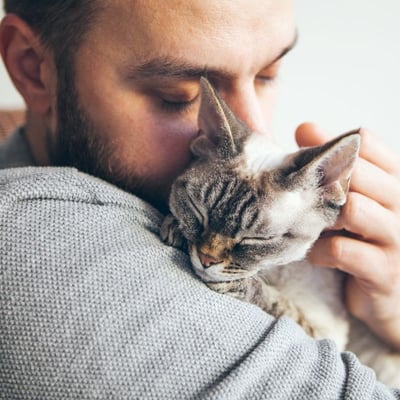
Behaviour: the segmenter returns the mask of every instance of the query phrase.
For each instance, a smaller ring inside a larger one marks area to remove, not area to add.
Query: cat
[[[344,274],[331,268],[319,268],[312,265],[305,259],[307,252],[325,229],[334,225],[347,198],[351,173],[358,156],[360,136],[358,131],[351,131],[319,147],[302,148],[294,153],[286,154],[273,145],[262,134],[252,131],[237,118],[206,78],[200,78],[201,101],[198,119],[199,133],[190,146],[194,161],[172,184],[169,200],[170,214],[165,217],[160,232],[162,240],[168,244],[186,250],[189,254],[194,272],[213,290],[256,305],[276,317],[284,315],[293,319],[311,336],[317,339],[328,338],[334,340],[339,350],[354,351],[362,362],[374,369],[379,379],[388,385],[400,388],[400,354],[394,352],[370,332],[366,326],[348,314],[343,302]]]

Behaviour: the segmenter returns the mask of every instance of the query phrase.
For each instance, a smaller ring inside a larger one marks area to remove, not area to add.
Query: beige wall
[[[384,137],[386,141],[400,153],[400,130],[399,126],[400,104],[400,0],[367,1],[363,0],[295,0],[300,37],[298,47],[288,58],[281,79],[281,95],[278,101],[274,133],[286,145],[296,125],[305,120],[312,120],[318,122],[336,134],[361,126],[368,126]]]

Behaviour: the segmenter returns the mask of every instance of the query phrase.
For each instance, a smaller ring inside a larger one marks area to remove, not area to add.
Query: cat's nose
[[[198,251],[198,255],[201,263],[205,268],[208,268],[212,266],[221,262],[221,260],[219,260],[209,255],[199,252]]]

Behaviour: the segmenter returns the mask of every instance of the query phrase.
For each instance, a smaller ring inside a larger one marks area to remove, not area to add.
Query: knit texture
[[[102,181],[69,168],[31,168],[8,169],[0,171],[0,399],[46,400],[55,399],[309,399],[400,399],[400,391],[390,391],[375,381],[374,373],[361,365],[351,353],[340,354],[330,340],[316,341],[306,336],[294,322],[286,318],[276,320],[256,307],[211,291],[192,274],[186,254],[162,244],[158,236],[162,216],[146,203]]]

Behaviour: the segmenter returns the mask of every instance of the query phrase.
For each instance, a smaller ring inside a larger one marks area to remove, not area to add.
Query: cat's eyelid
[[[271,240],[275,238],[275,235],[270,235],[272,236],[264,237],[244,237],[240,240],[239,244],[250,244],[260,242],[265,242],[269,240]]]

